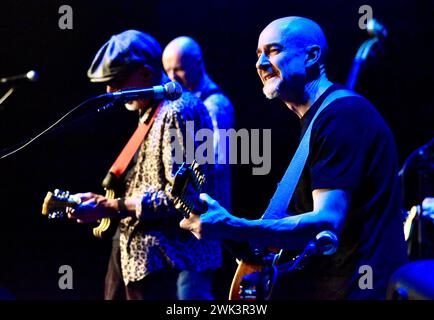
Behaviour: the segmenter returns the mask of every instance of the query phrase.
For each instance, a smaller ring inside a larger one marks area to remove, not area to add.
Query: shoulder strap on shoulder
[[[320,113],[335,100],[346,97],[353,96],[355,97],[360,95],[352,91],[344,89],[339,89],[329,94],[318,109],[308,127],[291,161],[270,202],[262,218],[263,219],[279,219],[288,215],[286,212],[304,167],[309,153],[309,145],[311,132],[314,122]]]

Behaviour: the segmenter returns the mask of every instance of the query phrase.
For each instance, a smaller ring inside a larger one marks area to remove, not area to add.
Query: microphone
[[[387,37],[388,33],[386,27],[375,19],[370,19],[369,21],[368,19],[367,28],[368,34],[372,36],[381,38],[383,39]]]
[[[315,238],[309,242],[301,254],[291,261],[281,264],[276,263],[280,258],[283,252],[283,249],[275,256],[271,266],[267,266],[262,270],[245,275],[240,282],[240,297],[244,299],[269,300],[272,296],[273,288],[280,274],[303,270],[311,261],[313,256],[320,255],[331,255],[337,251],[338,243],[338,239],[335,233],[329,230],[325,230],[317,234]]]
[[[337,249],[338,243],[338,239],[335,233],[331,231],[327,230],[318,233],[314,240],[311,241],[307,246],[306,250],[311,251],[312,254],[319,255],[330,255],[335,253]]]
[[[35,82],[39,79],[39,75],[36,71],[32,70],[31,70],[27,72],[28,73],[13,76],[0,78],[0,83],[9,84],[15,84],[21,82],[27,82],[27,81],[31,82]]]
[[[177,82],[170,82],[163,85],[154,86],[150,88],[130,89],[122,90],[102,95],[101,97],[107,97],[115,99],[116,101],[125,102],[134,100],[150,98],[157,99],[162,99],[175,100],[181,97],[182,93],[182,89],[181,85]]]
[[[331,231],[327,230],[321,232],[317,234],[315,238],[309,242],[302,253],[296,258],[294,262],[291,262],[289,270],[301,270],[306,266],[313,256],[326,255],[330,255],[334,254],[337,250],[338,244],[338,239],[335,233]]]

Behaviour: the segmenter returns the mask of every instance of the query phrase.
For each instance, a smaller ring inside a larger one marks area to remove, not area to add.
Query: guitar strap
[[[113,164],[109,171],[115,175],[118,178],[123,174],[134,156],[142,142],[147,135],[161,107],[162,103],[162,101],[153,112],[152,116],[148,118],[148,120],[144,122],[139,124],[139,125],[123,149],[116,160]]]
[[[130,163],[142,142],[147,135],[163,103],[163,100],[155,109],[150,117],[146,121],[139,124],[139,125],[111,167],[108,174],[104,180],[102,184],[105,189],[112,189],[116,182],[114,181],[119,179],[125,171]]]
[[[334,101],[341,98],[352,96],[357,97],[358,95],[350,90],[340,89],[333,92],[326,97],[316,112],[303,136],[299,145],[283,177],[278,185],[276,190],[265,212],[261,219],[280,219],[288,216],[287,211],[289,204],[301,175],[309,154],[309,147],[312,128],[315,121],[319,114],[329,105]],[[253,250],[254,254],[248,254],[248,251],[243,252],[244,256],[243,259],[248,263],[240,263],[233,279],[230,292],[230,300],[236,299],[240,298],[239,290],[243,276],[243,274],[248,274],[262,269],[257,266],[264,264],[264,258],[260,256],[266,249],[262,247],[258,247]],[[281,249],[270,262],[270,266],[274,272],[269,272],[271,277],[268,282],[272,288],[277,281],[278,273],[276,265],[284,250]],[[267,300],[271,298],[271,288],[266,297],[261,297]]]
[[[115,192],[114,190],[120,178],[127,168],[137,150],[149,131],[162,105],[163,101],[161,101],[155,110],[152,110],[153,114],[145,122],[141,122],[119,155],[101,184],[106,191],[105,197],[108,199],[115,199]],[[110,228],[111,222],[111,218],[102,218],[99,225],[93,229],[94,236],[98,238],[102,238],[104,233]]]
[[[311,121],[293,157],[270,202],[265,212],[262,217],[262,219],[280,219],[288,216],[287,211],[290,202],[306,162],[309,152],[310,138],[313,125],[319,114],[329,105],[334,101],[338,99],[351,96],[358,97],[359,95],[349,90],[339,89],[329,94],[318,109]]]

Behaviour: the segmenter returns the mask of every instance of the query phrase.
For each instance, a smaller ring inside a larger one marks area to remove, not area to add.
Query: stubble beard
[[[263,92],[266,97],[267,98],[271,100],[279,97],[281,85],[282,81],[279,79],[272,79],[272,81],[266,81],[269,83],[266,83],[263,87]]]

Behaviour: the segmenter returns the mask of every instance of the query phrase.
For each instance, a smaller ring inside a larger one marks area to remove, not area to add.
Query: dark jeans
[[[214,270],[208,270],[200,272],[186,270],[180,271],[172,269],[166,269],[155,272],[136,282],[132,282],[125,286],[122,277],[120,262],[120,252],[119,243],[114,240],[111,254],[105,281],[105,286],[104,299],[109,300],[177,300],[209,300],[213,299],[212,292],[212,284],[214,276]]]

